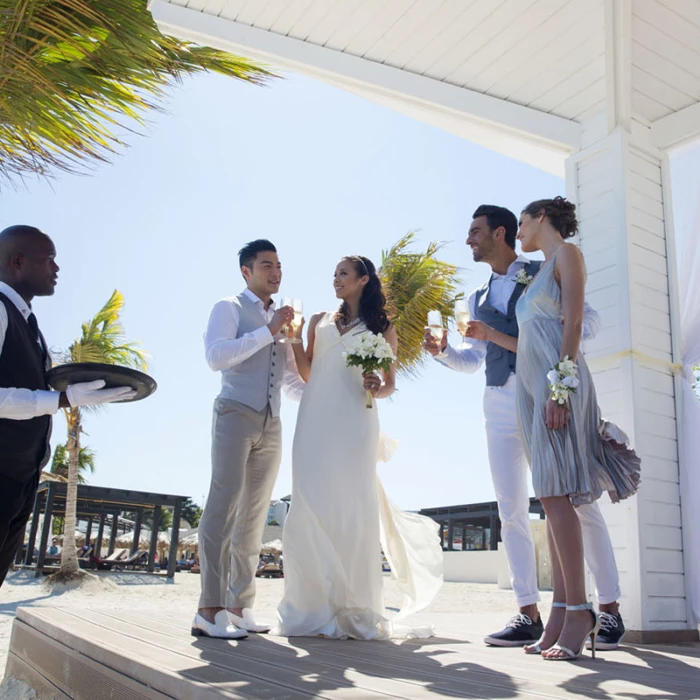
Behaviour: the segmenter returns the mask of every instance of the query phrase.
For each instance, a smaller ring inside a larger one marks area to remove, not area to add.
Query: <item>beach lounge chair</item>
[[[81,568],[95,568],[92,560],[94,556],[94,545],[89,545],[87,549],[83,553],[78,556],[78,563]]]
[[[116,549],[113,553],[104,559],[100,559],[95,556],[91,557],[91,560],[99,570],[110,570],[118,563],[126,559],[128,554],[128,549]]]
[[[124,548],[122,549],[115,549],[114,552],[107,557],[101,560],[104,562],[114,562],[123,560],[128,557],[128,550]]]
[[[135,569],[138,567],[143,566],[147,563],[148,555],[148,551],[143,550],[139,550],[132,555],[124,559],[112,563],[112,568],[121,570],[127,567]]]
[[[276,578],[283,577],[283,572],[278,563],[277,558],[273,555],[262,555],[256,572],[256,577],[271,578]]]

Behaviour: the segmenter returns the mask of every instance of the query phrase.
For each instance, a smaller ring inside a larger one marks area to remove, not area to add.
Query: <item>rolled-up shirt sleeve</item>
[[[586,302],[584,302],[584,311],[582,327],[582,340],[589,340],[595,338],[600,331],[601,321],[599,313]]]
[[[483,365],[486,355],[486,350],[487,346],[486,342],[477,340],[471,340],[472,347],[468,348],[457,348],[447,345],[444,351],[434,357],[441,364],[455,371],[470,373],[474,373]]]
[[[483,364],[486,356],[487,348],[487,341],[469,339],[470,348],[457,348],[447,345],[444,351],[435,356],[436,361],[455,371],[470,373],[476,372]],[[476,308],[476,292],[472,292],[468,299],[471,318],[477,320],[475,312]]]
[[[266,325],[237,338],[239,319],[237,309],[231,301],[221,300],[215,304],[212,310],[204,338],[206,360],[212,370],[217,371],[229,369],[239,364],[273,341],[273,337]]]
[[[293,352],[289,346],[287,346],[287,356],[283,380],[282,389],[286,397],[294,401],[300,401],[303,394],[306,383],[299,374]]]

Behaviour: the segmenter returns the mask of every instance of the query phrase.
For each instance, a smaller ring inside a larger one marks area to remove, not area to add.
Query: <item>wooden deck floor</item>
[[[39,698],[89,700],[139,700],[148,699],[207,700],[233,698],[268,700],[322,698],[347,700],[401,698],[420,700],[448,697],[473,698],[600,698],[697,700],[700,696],[700,644],[631,646],[577,663],[558,663],[527,656],[519,649],[495,649],[484,646],[480,634],[468,632],[468,615],[441,616],[438,626],[444,637],[400,642],[331,641],[318,638],[285,638],[256,634],[239,642],[190,637],[188,622],[161,614],[155,619],[139,614],[86,609],[19,608],[13,629],[6,673],[28,683],[37,690]]]

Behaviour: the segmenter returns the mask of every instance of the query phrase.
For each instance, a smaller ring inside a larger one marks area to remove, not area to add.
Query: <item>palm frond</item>
[[[78,466],[78,483],[83,484],[87,482],[86,474],[93,474],[95,470],[95,452],[87,447],[81,446],[79,451]],[[55,449],[50,469],[51,473],[61,476],[67,479],[69,470],[69,455],[67,445],[59,444]]]
[[[124,329],[120,317],[124,304],[123,295],[116,289],[106,303],[94,317],[82,325],[81,336],[72,343],[69,349],[71,362],[95,362],[132,367],[145,370],[148,365],[148,355],[134,343],[126,342]]]
[[[139,127],[145,124],[144,113],[161,105],[168,86],[186,76],[203,71],[213,71],[260,86],[275,77],[269,70],[246,59],[164,35],[160,32],[147,8],[145,0],[0,0],[0,178],[7,180],[33,173],[50,176],[54,170],[81,172],[87,166],[106,161],[115,150],[124,145],[115,132],[119,128]]]
[[[387,308],[398,333],[397,372],[407,376],[417,376],[425,358],[422,348],[424,331],[428,311],[435,309],[440,311],[444,319],[452,319],[454,314],[454,300],[460,296],[455,293],[462,283],[457,266],[439,260],[436,256],[442,247],[439,243],[431,242],[424,252],[408,252],[415,238],[415,232],[409,232],[393,245],[389,250],[382,253],[382,263],[379,271],[387,301]]]

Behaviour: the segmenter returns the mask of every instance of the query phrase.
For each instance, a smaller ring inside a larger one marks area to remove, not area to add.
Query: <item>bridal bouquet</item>
[[[381,333],[377,334],[367,331],[359,336],[344,355],[348,367],[358,366],[362,369],[363,375],[380,370],[387,371],[395,360],[391,346]],[[366,408],[372,408],[372,393],[367,389],[366,394]]]

